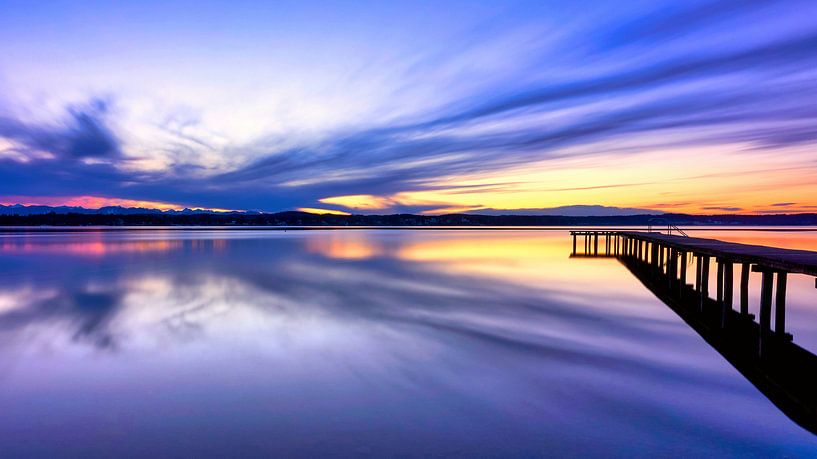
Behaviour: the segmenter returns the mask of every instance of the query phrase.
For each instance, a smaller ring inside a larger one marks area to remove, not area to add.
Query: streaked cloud
[[[321,215],[350,215],[349,212],[342,211],[329,209],[311,208],[307,207],[296,208],[296,210],[303,212]]]
[[[136,17],[162,11],[174,31],[122,27],[114,44],[95,41],[104,26],[89,18],[87,36],[71,37],[59,26],[49,32],[65,40],[45,40],[20,27],[31,20],[18,14],[0,22],[22,39],[1,43],[0,108],[0,197],[27,196],[52,201],[60,197],[91,196],[111,202],[153,202],[180,207],[277,210],[302,208],[323,211],[376,213],[546,209],[580,204],[688,212],[761,212],[773,207],[797,212],[817,203],[813,179],[817,171],[817,107],[807,102],[817,97],[817,35],[809,18],[817,15],[817,5],[808,1],[748,2],[731,1],[631,4],[595,2],[578,10],[570,3],[519,2],[457,10],[456,5],[422,6],[410,2],[375,6],[351,29],[330,21],[322,29],[309,22],[315,17],[348,19],[361,12],[353,5],[282,4],[278,12],[261,8],[253,14],[237,5],[217,37],[235,45],[229,49],[183,17],[173,4],[147,5],[131,11]],[[49,77],[32,58],[51,55],[63,75]],[[74,14],[55,6],[42,8],[48,18]],[[223,8],[204,4],[200,15],[217,17]],[[115,22],[120,11],[110,6],[97,14]],[[75,50],[81,58],[74,62],[61,61],[60,53]],[[276,28],[274,23],[283,11],[295,22]]]

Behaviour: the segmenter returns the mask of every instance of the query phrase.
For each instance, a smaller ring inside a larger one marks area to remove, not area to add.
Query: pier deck
[[[727,242],[719,240],[671,235],[658,233],[624,231],[617,234],[650,242],[655,242],[667,247],[684,252],[690,252],[727,260],[737,263],[752,263],[776,270],[817,276],[817,252]]]

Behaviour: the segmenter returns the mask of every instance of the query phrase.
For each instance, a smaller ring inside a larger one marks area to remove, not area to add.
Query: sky
[[[272,211],[308,209],[355,213],[531,212],[561,206],[589,205],[697,213],[768,213],[817,212],[817,2],[811,0],[637,1],[397,1],[273,2],[151,1],[129,2],[0,0],[0,204],[101,205]]]

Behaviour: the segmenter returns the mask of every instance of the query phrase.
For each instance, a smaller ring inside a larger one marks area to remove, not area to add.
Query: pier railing
[[[648,222],[648,232],[652,233],[654,231],[654,227],[658,228],[666,225],[667,233],[671,235],[673,230],[684,237],[688,237],[688,234],[680,228],[675,225],[671,223],[666,219],[660,218],[651,218]],[[655,230],[659,232],[661,230]]]

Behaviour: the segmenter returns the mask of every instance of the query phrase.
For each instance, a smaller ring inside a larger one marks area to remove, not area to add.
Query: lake
[[[817,438],[789,419],[615,259],[570,259],[571,240],[566,230],[273,230],[143,229],[118,231],[36,232],[0,233],[0,457],[462,456],[522,457],[541,456],[816,456]],[[817,351],[817,290],[811,277],[793,275],[789,277],[787,325],[797,344]],[[696,230],[695,236],[817,251],[817,232]],[[752,307],[756,309],[757,281],[753,280]]]

